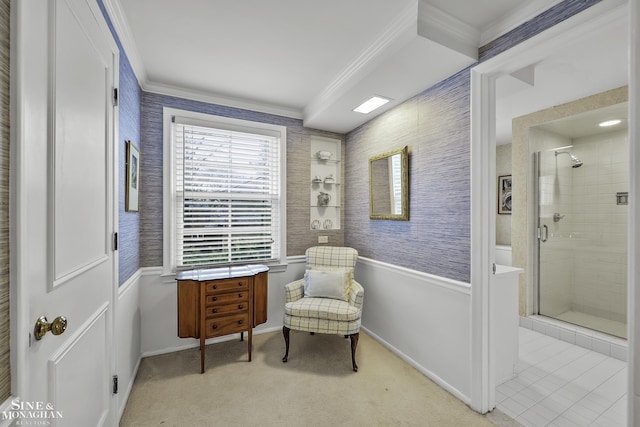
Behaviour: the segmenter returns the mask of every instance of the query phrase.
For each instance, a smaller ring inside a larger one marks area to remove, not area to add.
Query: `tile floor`
[[[519,359],[516,377],[498,386],[496,392],[497,408],[514,419],[525,427],[584,427],[588,426],[601,427],[626,426],[627,365],[625,362],[540,333],[520,326]]]

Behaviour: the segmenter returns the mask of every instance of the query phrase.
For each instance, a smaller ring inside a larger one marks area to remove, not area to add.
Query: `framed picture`
[[[126,184],[125,207],[125,211],[132,212],[138,212],[139,208],[140,169],[140,150],[130,141],[126,141]]]
[[[504,176],[498,176],[498,190],[497,194],[498,204],[498,214],[511,214],[512,210],[512,175],[506,175]]]

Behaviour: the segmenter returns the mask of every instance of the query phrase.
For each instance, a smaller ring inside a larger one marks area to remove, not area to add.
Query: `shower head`
[[[574,156],[572,154],[571,159],[572,168],[578,168],[582,166],[583,164],[583,162]]]
[[[574,155],[567,151],[555,151],[555,155],[556,157],[560,154],[567,154],[570,156],[571,160],[571,167],[574,168],[578,168],[582,166],[583,162],[576,157]]]

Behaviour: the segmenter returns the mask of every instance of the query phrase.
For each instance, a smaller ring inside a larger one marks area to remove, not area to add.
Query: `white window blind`
[[[176,117],[174,121],[175,153],[175,228],[176,232],[175,245],[176,267],[193,267],[207,265],[273,261],[280,258],[280,235],[280,136],[273,135],[190,124],[189,120]]]

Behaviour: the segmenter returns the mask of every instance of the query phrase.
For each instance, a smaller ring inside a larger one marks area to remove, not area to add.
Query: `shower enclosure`
[[[537,283],[534,298],[534,312],[546,316],[626,339],[627,299],[627,230],[628,146],[627,130],[623,123],[613,130],[593,134],[559,122],[551,122],[529,128],[529,145],[532,149],[534,190],[537,202],[534,215],[537,220],[537,249],[534,253],[536,269],[533,280]],[[572,121],[581,119],[573,116]]]

